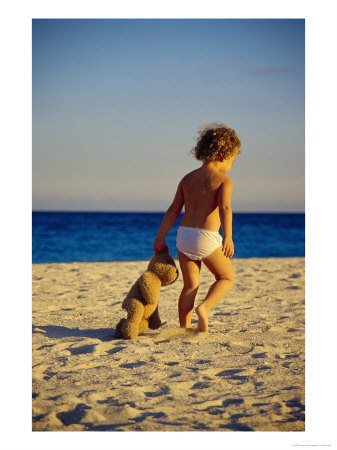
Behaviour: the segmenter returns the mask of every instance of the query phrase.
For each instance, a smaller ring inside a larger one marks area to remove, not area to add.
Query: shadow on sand
[[[40,333],[50,338],[78,337],[82,337],[98,339],[104,342],[109,341],[115,339],[115,329],[111,328],[87,329],[69,328],[62,326],[46,325],[48,326],[37,326],[33,325],[33,333]]]

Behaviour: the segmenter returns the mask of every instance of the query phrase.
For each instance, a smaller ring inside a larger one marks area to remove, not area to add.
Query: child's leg
[[[215,277],[216,281],[211,286],[204,301],[195,309],[199,319],[198,324],[198,331],[208,331],[208,312],[229,290],[233,286],[234,280],[234,272],[229,258],[225,257],[222,252],[221,247],[219,247],[209,256],[202,261]]]
[[[190,259],[185,255],[178,251],[180,265],[183,277],[184,286],[179,299],[178,308],[180,325],[181,327],[190,328],[191,326],[191,320],[194,304],[195,298],[198,290],[199,284],[201,261],[195,261]]]

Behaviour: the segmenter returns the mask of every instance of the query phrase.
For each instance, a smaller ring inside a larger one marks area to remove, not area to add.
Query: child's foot
[[[207,332],[208,330],[208,312],[205,307],[201,304],[196,308],[196,312],[198,316],[198,331],[203,332]]]

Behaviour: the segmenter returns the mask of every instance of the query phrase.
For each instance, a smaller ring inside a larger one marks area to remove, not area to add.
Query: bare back
[[[220,221],[218,203],[219,189],[228,177],[215,170],[203,166],[198,169],[191,172],[184,177],[181,182],[184,197],[185,209],[185,213],[181,222],[181,226],[206,229],[212,231],[218,231],[220,227]]]

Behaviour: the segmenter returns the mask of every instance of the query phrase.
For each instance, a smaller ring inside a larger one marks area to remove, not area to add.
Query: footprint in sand
[[[33,379],[40,380],[45,379],[49,379],[50,377],[51,372],[48,372],[49,366],[44,364],[38,364],[38,365],[33,367],[33,371],[32,376],[33,374]],[[48,378],[45,377],[47,376]]]
[[[248,376],[244,376],[238,375],[237,374],[242,372],[245,370],[243,369],[233,369],[229,370],[226,370],[222,371],[215,375],[218,376],[223,377],[228,380],[240,382],[238,383],[241,384],[248,381],[249,379],[249,377]]]
[[[239,314],[237,313],[231,313],[227,312],[227,313],[220,312],[216,312],[212,315],[217,316],[231,316]]]
[[[288,414],[289,414],[290,418],[286,418],[283,422],[293,422],[298,420],[300,421],[304,421],[305,419],[305,406],[303,405],[298,397],[292,399],[285,402],[285,406],[292,409],[291,410]]]
[[[33,422],[37,422],[41,420],[48,415],[46,414],[39,414],[34,416],[33,415],[32,420]]]
[[[68,426],[72,424],[80,423],[82,419],[86,416],[86,410],[91,409],[91,407],[82,403],[79,403],[74,410],[66,412],[61,412],[57,414],[56,413],[56,417],[65,425]]]
[[[229,429],[233,431],[254,431],[254,429],[248,426],[237,422],[232,422],[234,423],[222,424],[221,423],[220,427],[225,429]]]
[[[227,350],[236,355],[242,355],[250,353],[254,350],[255,344],[248,343],[246,342],[241,342],[238,341],[234,342],[230,343],[232,344],[226,343],[224,343],[220,345],[226,347],[226,351]]]
[[[93,353],[95,348],[96,344],[92,344],[94,345],[85,345],[78,347],[71,347],[66,349],[72,354],[70,355],[77,355],[84,354]]]
[[[154,413],[146,412],[148,413],[143,413],[143,414],[137,417],[132,418],[133,421],[137,422],[141,422],[148,418],[148,417],[152,417],[157,419],[158,418],[162,418],[166,417],[166,414],[162,412]]]
[[[108,355],[109,354],[114,354],[119,352],[127,348],[128,347],[118,346],[113,348],[109,350],[107,350]]]
[[[169,376],[168,378],[173,378],[180,377],[182,375],[181,371],[180,373],[176,373]]]
[[[134,408],[136,408],[136,403],[132,401],[120,402],[120,400],[113,397],[108,397],[100,401],[98,398],[97,403],[100,404],[107,404],[111,406],[116,406],[120,407],[125,406],[130,406]]]
[[[256,353],[251,355],[251,357],[256,359],[260,358],[264,358],[265,357],[267,353],[265,352],[261,353]]]
[[[265,366],[256,367],[256,371],[263,371],[271,369],[271,367],[269,366],[263,365]]]
[[[225,413],[226,412],[226,408],[230,406],[238,406],[245,402],[244,401],[243,399],[230,398],[224,401],[223,401],[221,406],[209,406],[208,408],[201,410],[213,415],[220,415]]]
[[[285,357],[286,359],[297,358],[301,355],[299,354],[286,354]]]
[[[166,395],[170,393],[170,390],[168,386],[164,386],[159,390],[161,391],[151,392],[144,392],[145,396],[148,397],[158,397],[164,395]]]
[[[45,348],[50,348],[55,346],[55,344],[45,344],[47,345],[42,345],[42,346],[37,349],[40,350],[41,350]]]
[[[126,368],[134,368],[142,366],[146,364],[146,362],[144,361],[138,361],[134,363],[128,363],[122,364],[121,363],[119,367]]]
[[[194,384],[191,388],[192,389],[205,389],[210,387],[211,385],[210,383],[204,382],[198,382]]]

